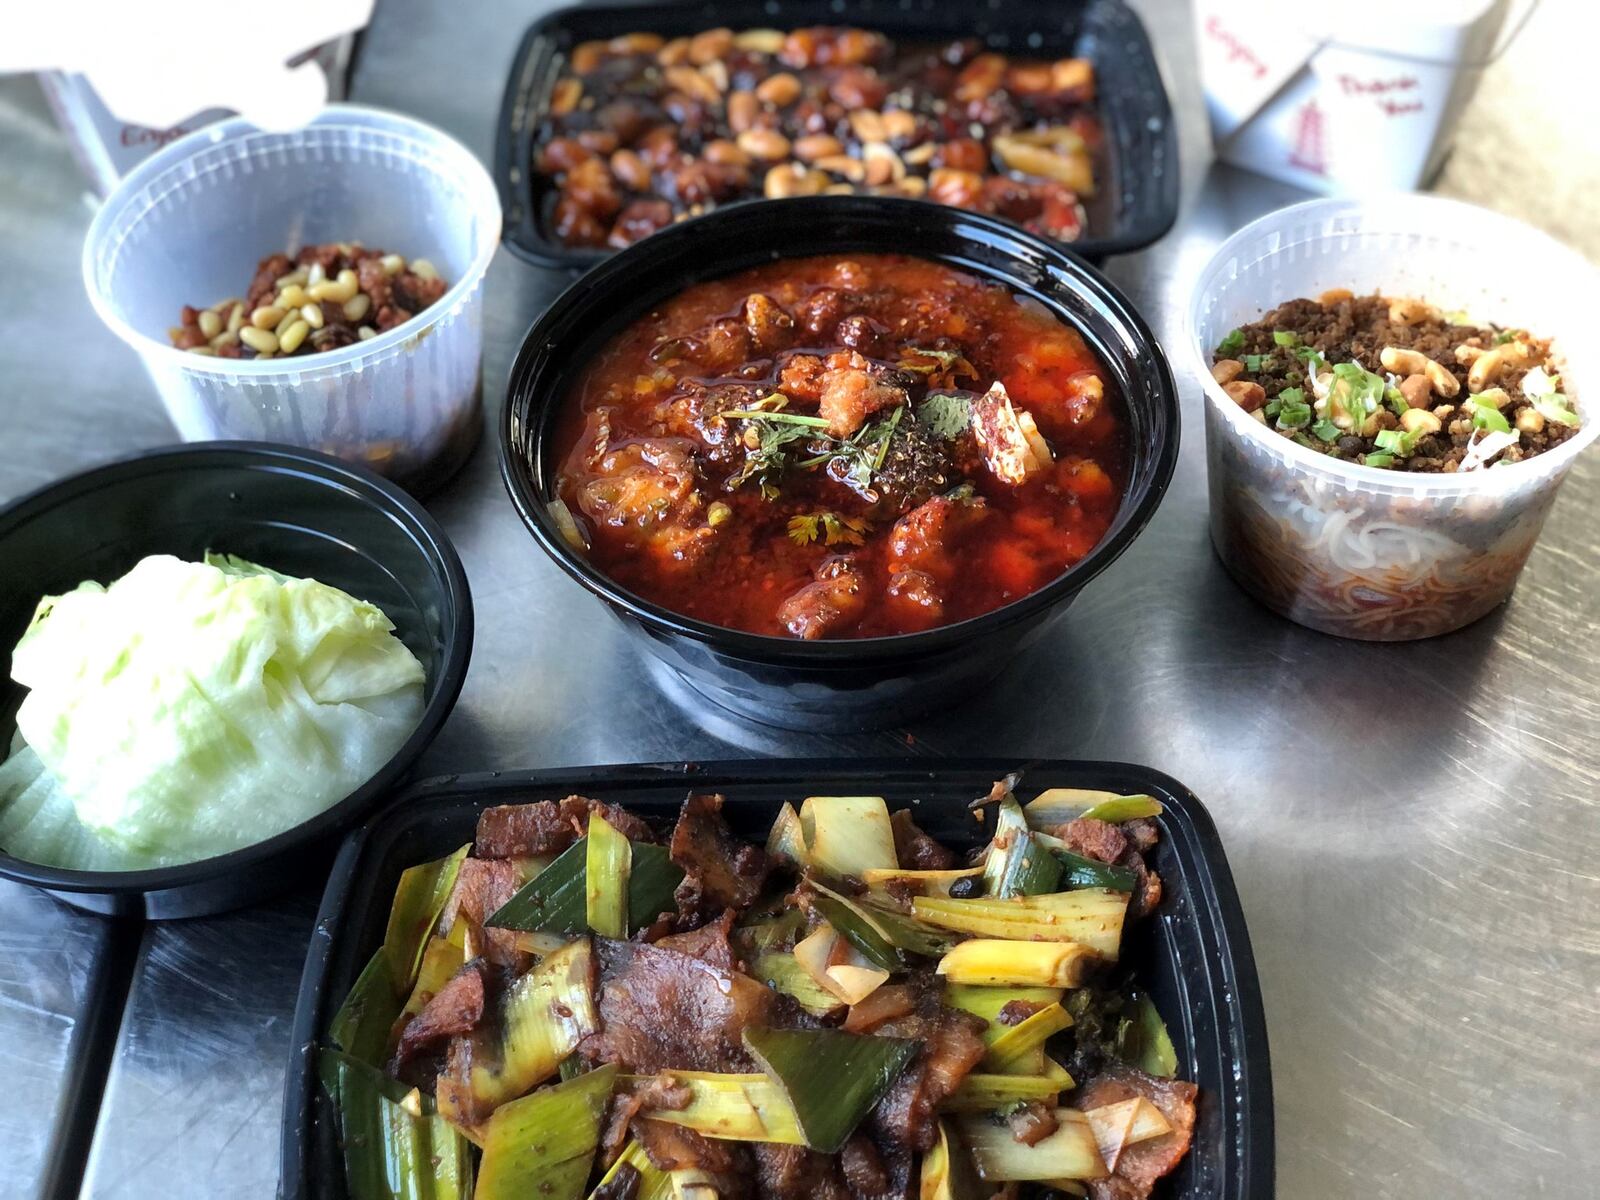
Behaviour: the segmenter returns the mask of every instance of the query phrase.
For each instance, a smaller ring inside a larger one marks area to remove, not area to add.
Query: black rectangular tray
[[[1155,918],[1133,926],[1124,953],[1169,1025],[1183,1076],[1203,1089],[1192,1149],[1161,1195],[1170,1200],[1262,1200],[1274,1194],[1274,1124],[1266,1028],[1248,935],[1216,828],[1196,796],[1172,778],[1142,766],[1097,762],[903,758],[899,759],[782,760],[630,765],[453,776],[416,783],[345,842],[334,865],[313,933],[294,1018],[283,1116],[280,1196],[287,1200],[345,1200],[346,1191],[331,1104],[317,1082],[316,1053],[341,1002],[384,934],[390,902],[402,869],[449,853],[472,839],[478,814],[490,805],[558,798],[575,793],[624,805],[648,818],[671,821],[689,788],[727,795],[726,814],[735,831],[762,842],[781,803],[816,794],[879,794],[894,808],[912,807],[919,825],[946,844],[965,847],[987,841],[992,820],[977,824],[966,806],[1009,770],[1024,768],[1019,794],[1026,798],[1047,787],[1078,787],[1155,795],[1166,807],[1156,862],[1166,893]]]
[[[1066,246],[1091,261],[1141,248],[1163,237],[1175,221],[1179,202],[1179,160],[1176,131],[1166,90],[1146,30],[1122,0],[1064,0],[1051,4],[998,0],[966,5],[948,0],[701,0],[692,4],[617,4],[562,8],[536,21],[525,33],[509,74],[498,119],[494,171],[504,214],[503,241],[514,254],[538,266],[586,269],[617,251],[609,248],[569,248],[544,231],[550,188],[530,169],[533,142],[546,118],[552,89],[571,49],[581,42],[645,30],[675,37],[717,27],[790,29],[816,25],[852,25],[878,30],[899,41],[930,41],[977,36],[995,50],[1041,57],[1077,55],[1094,61],[1100,114],[1105,134],[1103,156],[1096,168],[1104,184],[1088,205],[1088,235]]]

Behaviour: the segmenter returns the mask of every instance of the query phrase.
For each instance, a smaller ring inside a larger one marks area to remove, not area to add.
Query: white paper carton
[[[1496,44],[1514,0],[1348,0],[1324,14],[1303,14],[1275,0],[1196,0],[1197,41],[1214,145],[1220,159],[1317,191],[1353,193],[1415,188],[1431,177],[1448,152],[1459,113],[1475,89],[1484,67],[1498,52]]]

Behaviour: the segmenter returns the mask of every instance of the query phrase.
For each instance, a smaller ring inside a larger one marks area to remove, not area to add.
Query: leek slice
[[[977,1016],[989,1024],[983,1036],[990,1044],[1010,1027],[997,1022],[1000,1012],[1010,1003],[1019,1002],[1035,1006],[1044,1006],[1059,1003],[1064,993],[1063,988],[1049,987],[994,987],[953,984],[944,989],[943,1002],[946,1006]]]
[[[873,898],[847,896],[812,878],[807,885],[818,899],[827,898],[835,902],[834,912],[841,906],[851,914],[844,925],[833,922],[839,930],[870,959],[892,971],[905,964],[897,951],[904,951],[925,957],[937,957],[946,952],[959,940],[946,932]],[[877,947],[885,960],[881,961],[868,948],[864,941]],[[852,928],[857,928],[862,940],[852,933]]]
[[[455,884],[460,866],[472,847],[469,843],[447,857],[404,870],[399,880],[389,915],[384,942],[385,952],[389,955],[392,980],[401,991],[408,991],[416,980],[426,944],[438,925],[442,911]]]
[[[928,924],[983,937],[1007,939],[1075,942],[1111,961],[1117,959],[1129,895],[1102,889],[1082,889],[1073,891],[998,900],[992,899],[954,900],[946,898],[918,897],[912,901],[913,916]]]
[[[1165,809],[1155,798],[1144,794],[1124,795],[1112,792],[1080,789],[1058,788],[1045,790],[1024,807],[1029,824],[1036,829],[1047,828],[1066,823],[1078,817],[1088,817],[1114,823],[1145,817],[1159,816]]]
[[[817,984],[846,1004],[853,1005],[864,999],[890,978],[890,971],[872,965],[827,922],[823,922],[806,938],[796,944],[793,953],[795,959]]]
[[[1127,1060],[1148,1074],[1162,1078],[1176,1077],[1178,1064],[1176,1051],[1164,1021],[1149,996],[1142,993],[1136,998],[1134,1014],[1125,1031],[1121,1031],[1119,1048]]]
[[[769,952],[758,957],[752,965],[752,973],[758,980],[794,999],[805,1010],[815,1016],[828,1016],[842,1008],[842,1001],[831,992],[819,984],[791,952]]]
[[[638,1185],[632,1194],[632,1200],[666,1200],[675,1194],[673,1174],[656,1167],[638,1141],[630,1140],[589,1196],[589,1200],[600,1200],[613,1194],[610,1187],[624,1167],[630,1168],[639,1175]]]
[[[1019,942],[1002,940],[974,939],[959,944],[941,959],[935,970],[953,983],[989,986],[1016,986],[1075,987],[1082,983],[1090,967],[1100,960],[1085,946],[1065,942]]]
[[[1043,1070],[1043,1048],[1049,1037],[1073,1025],[1073,1017],[1057,1002],[1039,1010],[1014,1026],[1005,1029],[990,1043],[985,1062],[988,1069],[998,1074],[1034,1074]]]
[[[615,1083],[616,1067],[609,1065],[500,1106],[489,1120],[484,1131],[483,1156],[474,1200],[521,1200],[530,1195],[545,1200],[576,1200],[583,1195],[600,1137],[603,1114]]]
[[[599,936],[625,940],[629,935],[629,891],[632,861],[631,842],[596,811],[589,818],[585,865],[586,919],[589,928]]]
[[[988,1200],[989,1192],[977,1177],[970,1153],[949,1122],[940,1120],[938,1141],[923,1157],[920,1176],[919,1200]]]
[[[898,867],[890,818],[885,801],[880,797],[810,797],[803,802],[799,816],[808,863],[834,875],[860,877],[866,870]]]
[[[467,1142],[413,1089],[408,1089],[372,1068],[336,1051],[322,1050],[319,1059],[319,1073],[337,1109],[348,1192],[352,1200],[468,1200],[473,1191],[471,1151]]]
[[[1122,1101],[1083,1112],[1093,1132],[1099,1152],[1108,1171],[1114,1172],[1123,1150],[1129,1145],[1171,1132],[1171,1125],[1163,1113],[1145,1097],[1136,1096]]]
[[[955,1091],[940,1106],[942,1111],[964,1113],[997,1112],[1020,1102],[1047,1101],[1054,1106],[1063,1087],[1059,1082],[1041,1075],[974,1073],[966,1075]]]
[[[1023,811],[1013,795],[1008,793],[1000,800],[996,814],[996,828],[984,861],[983,878],[988,897],[999,899],[1052,892],[1058,887],[1062,873],[1061,863],[1033,838]]]
[[[557,1073],[561,1063],[599,1024],[592,991],[593,953],[587,939],[568,945],[510,983],[499,1003],[499,1019],[473,1035],[463,1077],[449,1068],[439,1076],[437,1091],[440,1108],[459,1125],[471,1126],[471,1114],[493,1109],[520,1096]]]
[[[765,849],[767,854],[774,860],[784,862],[798,868],[807,864],[808,859],[805,836],[798,813],[791,804],[785,802],[780,809],[771,829]]]
[[[799,908],[789,908],[778,916],[737,926],[733,935],[747,951],[749,957],[758,957],[768,953],[783,952],[799,938],[805,927],[805,915]]]
[[[391,956],[380,946],[356,980],[330,1025],[329,1036],[334,1045],[359,1062],[379,1068],[387,1060],[393,1033],[404,1004],[393,977]]]
[[[588,837],[579,839],[484,922],[488,927],[580,935],[588,929],[587,890]],[[683,880],[683,872],[672,863],[666,847],[632,841],[628,891],[628,919],[631,928],[640,928],[654,921],[662,913],[675,910],[674,891]]]
[[[834,929],[848,941],[871,965],[889,972],[904,968],[905,962],[896,949],[857,907],[831,894],[819,894],[812,897],[812,903]]]
[[[808,1146],[825,1154],[837,1153],[857,1125],[895,1081],[919,1048],[915,1041],[877,1036],[858,1036],[830,1030],[745,1029],[743,1039],[747,1049],[788,1098]]]
[[[921,894],[948,896],[951,885],[960,879],[982,877],[983,867],[977,867],[943,870],[871,869],[863,872],[862,879],[874,892],[882,892],[891,882],[912,889]]]
[[[640,1112],[651,1119],[687,1127],[709,1138],[806,1146],[807,1140],[785,1089],[768,1074],[729,1074],[673,1070],[668,1073],[675,1084],[688,1088],[693,1098],[686,1107],[674,1109],[647,1109]],[[623,1083],[630,1085],[650,1080],[650,1076],[626,1076]]]
[[[979,1174],[984,1181],[1039,1181],[1057,1179],[1103,1179],[1108,1173],[1100,1154],[1091,1124],[1083,1113],[1075,1109],[1058,1107],[1053,1111],[1058,1124],[1057,1130],[1031,1147],[1018,1142],[1009,1127],[987,1117],[963,1116],[955,1118],[962,1138],[970,1149]]]

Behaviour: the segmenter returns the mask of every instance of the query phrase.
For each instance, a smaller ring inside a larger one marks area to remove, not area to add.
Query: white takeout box
[[[1313,190],[1331,193],[1361,193],[1418,188],[1443,164],[1461,111],[1476,88],[1484,68],[1505,46],[1496,44],[1514,0],[1353,0],[1313,11],[1271,0],[1197,0],[1195,10],[1200,62],[1214,145],[1219,159]]]

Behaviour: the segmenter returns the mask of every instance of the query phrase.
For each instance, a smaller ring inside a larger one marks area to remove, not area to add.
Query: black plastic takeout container
[[[447,854],[472,840],[479,811],[491,805],[553,799],[576,793],[621,804],[661,825],[669,825],[688,790],[719,791],[730,799],[724,812],[736,833],[762,843],[780,804],[818,794],[879,794],[894,808],[911,807],[921,827],[954,848],[980,845],[992,834],[992,815],[977,823],[966,805],[1019,763],[1004,759],[870,760],[648,764],[448,777],[416,784],[345,842],[333,869],[315,926],[294,1018],[283,1115],[281,1179],[282,1200],[345,1200],[346,1190],[331,1103],[317,1082],[316,1055],[335,1012],[382,938],[397,879],[404,868]],[[1168,1200],[1264,1200],[1274,1194],[1274,1126],[1267,1038],[1250,941],[1218,833],[1198,798],[1172,778],[1144,767],[1113,763],[1046,761],[1027,764],[1018,793],[1026,799],[1049,787],[1078,787],[1150,794],[1166,805],[1156,863],[1166,890],[1156,917],[1132,927],[1124,955],[1168,1024],[1179,1059],[1179,1074],[1202,1088],[1193,1147],[1177,1172],[1157,1193]]]
[[[1178,449],[1179,405],[1169,366],[1151,331],[1123,296],[1083,260],[997,219],[907,200],[841,196],[798,199],[781,204],[732,206],[671,227],[604,262],[569,288],[530,330],[513,364],[500,425],[502,469],[513,501],[536,541],[577,581],[601,598],[647,648],[700,695],[744,717],[780,726],[839,731],[891,725],[984,685],[1132,541],[1154,512],[1170,478]],[[576,379],[603,342],[664,298],[692,284],[783,257],[858,252],[908,253],[970,271],[1035,299],[1082,333],[1106,367],[1112,390],[1122,397],[1132,459],[1119,513],[1101,543],[1077,564],[1038,591],[979,617],[924,632],[877,638],[809,641],[730,630],[673,613],[618,586],[566,541],[548,512],[557,464],[552,427]]]
[[[174,918],[212,914],[263,900],[326,866],[336,839],[369,813],[400,779],[436,734],[460,692],[472,644],[473,614],[466,578],[453,546],[421,505],[374,473],[316,452],[248,442],[213,442],[153,451],[83,472],[17,500],[0,513],[0,643],[7,670],[0,682],[0,729],[7,744],[24,690],[9,678],[9,651],[24,631],[41,596],[70,590],[86,578],[109,583],[147,555],[164,553],[195,561],[208,550],[235,554],[293,575],[315,577],[381,607],[426,671],[424,715],[420,724],[391,760],[364,786],[309,821],[256,845],[195,863],[145,871],[81,872],[29,863],[0,852],[0,876],[41,887],[74,906],[106,914]]]
[[[684,4],[615,4],[562,8],[538,20],[526,32],[511,67],[498,120],[494,172],[504,214],[503,241],[515,254],[539,266],[585,268],[616,252],[608,248],[567,247],[545,229],[554,191],[531,168],[532,154],[546,120],[553,86],[575,45],[639,31],[679,37],[718,27],[792,29],[820,25],[852,25],[880,31],[897,41],[936,42],[976,36],[995,51],[1033,57],[1086,57],[1093,61],[1104,143],[1096,168],[1103,185],[1088,205],[1087,233],[1070,247],[1092,261],[1142,248],[1161,238],[1176,220],[1179,202],[1179,163],[1176,130],[1162,78],[1148,35],[1137,16],[1120,0],[1061,0],[1051,5],[992,0],[966,5],[946,0],[707,0]]]

